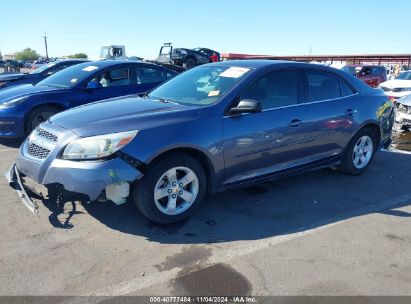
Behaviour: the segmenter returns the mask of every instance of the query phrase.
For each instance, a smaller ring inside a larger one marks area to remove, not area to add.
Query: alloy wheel
[[[374,147],[372,139],[367,135],[363,135],[365,136],[360,137],[354,146],[352,157],[354,167],[358,169],[361,169],[365,167],[370,161],[372,157],[374,151]]]
[[[167,215],[176,215],[182,213],[191,207],[191,206],[195,201],[198,195],[199,189],[199,181],[197,176],[194,171],[186,167],[175,167],[166,171],[158,180],[154,189],[154,200],[157,208],[163,213]]]

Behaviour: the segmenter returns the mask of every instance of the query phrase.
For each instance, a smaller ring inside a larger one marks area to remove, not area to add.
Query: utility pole
[[[47,39],[47,34],[45,33],[43,37],[44,39],[45,46],[46,52],[46,59],[48,60],[49,59],[48,54]]]

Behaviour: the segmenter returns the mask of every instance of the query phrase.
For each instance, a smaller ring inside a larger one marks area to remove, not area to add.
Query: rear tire
[[[182,154],[172,154],[160,159],[147,169],[147,172],[143,179],[137,182],[133,186],[133,198],[139,210],[151,221],[161,224],[169,224],[178,222],[186,219],[194,213],[203,199],[206,192],[206,178],[204,170],[198,161],[188,155]]]
[[[190,69],[196,66],[196,62],[195,59],[194,59],[190,57],[186,59],[183,65],[183,67],[187,68],[185,69]]]
[[[33,110],[28,116],[25,123],[25,135],[28,136],[37,126],[43,122],[48,120],[49,118],[55,114],[56,114],[61,111],[55,107],[45,106],[44,107],[40,107]]]
[[[364,128],[357,133],[351,140],[348,145],[344,153],[341,164],[338,167],[342,172],[347,174],[354,175],[359,175],[366,171],[373,159],[377,149],[375,135],[373,131],[367,128]]]

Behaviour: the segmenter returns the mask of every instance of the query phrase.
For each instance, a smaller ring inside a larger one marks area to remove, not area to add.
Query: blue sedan
[[[27,206],[34,212],[38,207],[29,200],[20,177],[26,176],[43,185],[59,185],[66,190],[86,195],[89,200],[107,200],[122,205],[130,195],[144,216],[159,223],[173,223],[187,218],[197,209],[207,192],[213,193],[254,183],[259,183],[297,173],[336,165],[342,172],[353,175],[360,175],[369,167],[377,151],[389,143],[393,119],[393,105],[383,91],[371,88],[353,76],[332,68],[301,63],[268,61],[229,61],[199,66],[183,73],[153,90],[143,98],[127,97],[86,105],[57,114],[37,128],[21,146],[15,164],[6,175],[10,184],[16,187]]]
[[[151,63],[127,61],[98,61],[96,62],[87,62],[70,67],[55,74],[34,85],[30,84],[17,86],[0,90],[0,137],[21,137],[26,136],[38,125],[53,115],[69,108],[104,99],[140,93],[148,91],[178,74],[174,71]]]

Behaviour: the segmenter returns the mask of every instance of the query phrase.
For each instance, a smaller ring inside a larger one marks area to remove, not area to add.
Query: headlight
[[[85,160],[98,159],[109,156],[125,146],[137,135],[138,131],[130,131],[128,132],[116,133],[112,134],[102,135],[79,139],[74,141],[67,145],[65,149],[63,154],[63,158],[69,160]]]
[[[26,96],[22,97],[21,97],[13,99],[9,101],[5,102],[1,104],[0,105],[0,109],[5,109],[14,107],[20,104],[25,101],[28,97]]]
[[[180,54],[185,55],[187,55],[187,51],[183,50],[182,51],[181,49]]]

